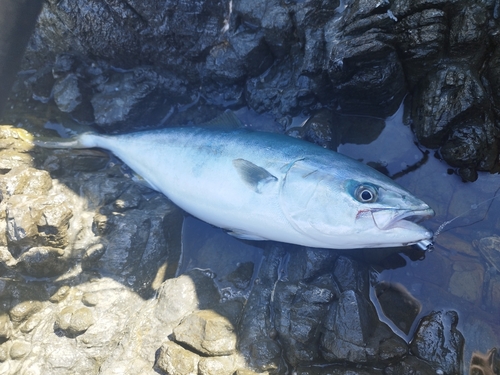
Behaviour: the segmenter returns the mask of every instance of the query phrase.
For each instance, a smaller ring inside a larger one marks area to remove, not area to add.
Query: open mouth
[[[382,209],[370,210],[374,222],[377,227],[382,230],[386,230],[397,227],[407,227],[407,224],[415,224],[434,216],[434,211],[429,207],[419,210],[406,210]]]

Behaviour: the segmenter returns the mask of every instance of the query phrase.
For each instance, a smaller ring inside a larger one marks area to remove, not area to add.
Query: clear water
[[[500,347],[500,302],[489,298],[490,279],[498,276],[497,272],[473,245],[474,241],[499,233],[500,223],[500,199],[492,199],[500,186],[500,175],[481,174],[475,183],[463,183],[457,175],[449,173],[449,166],[437,158],[434,151],[420,148],[415,143],[415,138],[409,127],[403,124],[403,105],[396,114],[385,120],[385,125],[377,138],[370,142],[362,137],[357,137],[356,143],[345,143],[340,145],[338,151],[370,165],[380,166],[400,184],[433,207],[437,215],[424,225],[435,231],[445,222],[454,219],[437,237],[434,251],[425,253],[424,259],[414,260],[403,254],[399,254],[405,263],[390,269],[379,270],[378,281],[385,281],[404,287],[423,307],[408,336],[393,327],[395,331],[407,340],[411,337],[419,318],[437,310],[456,310],[459,315],[459,329],[465,337],[464,372],[468,374],[468,365],[473,351],[487,352],[491,347]],[[234,269],[239,262],[251,261],[256,265],[260,264],[263,249],[232,238],[221,230],[189,217],[184,223],[183,236],[183,253],[178,274],[193,268],[205,269],[212,272],[220,287],[230,296],[234,291],[226,280],[217,276]],[[274,131],[280,125],[270,126],[270,118],[241,109],[237,114],[248,127],[262,131]],[[299,124],[304,120],[299,118],[293,122]],[[381,320],[386,321],[385,317],[379,312]],[[255,266],[254,277],[259,269]],[[360,250],[352,250],[354,254]]]

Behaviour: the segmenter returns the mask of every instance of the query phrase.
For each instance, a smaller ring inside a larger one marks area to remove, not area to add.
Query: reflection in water
[[[500,358],[497,358],[497,348],[491,348],[486,355],[478,352],[474,352],[470,362],[469,375],[496,375],[500,374]]]

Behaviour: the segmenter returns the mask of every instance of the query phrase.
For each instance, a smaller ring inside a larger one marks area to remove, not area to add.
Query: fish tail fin
[[[44,148],[68,148],[79,149],[96,147],[95,139],[99,136],[93,133],[84,133],[77,136],[69,138],[35,137],[32,142],[37,146]]]

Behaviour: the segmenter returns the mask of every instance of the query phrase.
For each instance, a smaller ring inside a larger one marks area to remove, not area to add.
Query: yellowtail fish
[[[434,215],[434,211],[425,203],[381,173],[351,158],[302,140],[283,135],[239,129],[220,129],[205,127],[179,127],[117,135],[82,134],[72,139],[56,141],[35,141],[38,146],[54,148],[102,148],[112,152],[146,181],[154,189],[162,193],[182,209],[200,219],[226,230],[235,237],[250,240],[271,240],[319,248],[345,249],[387,247],[418,244],[424,249],[434,234],[414,221]]]

